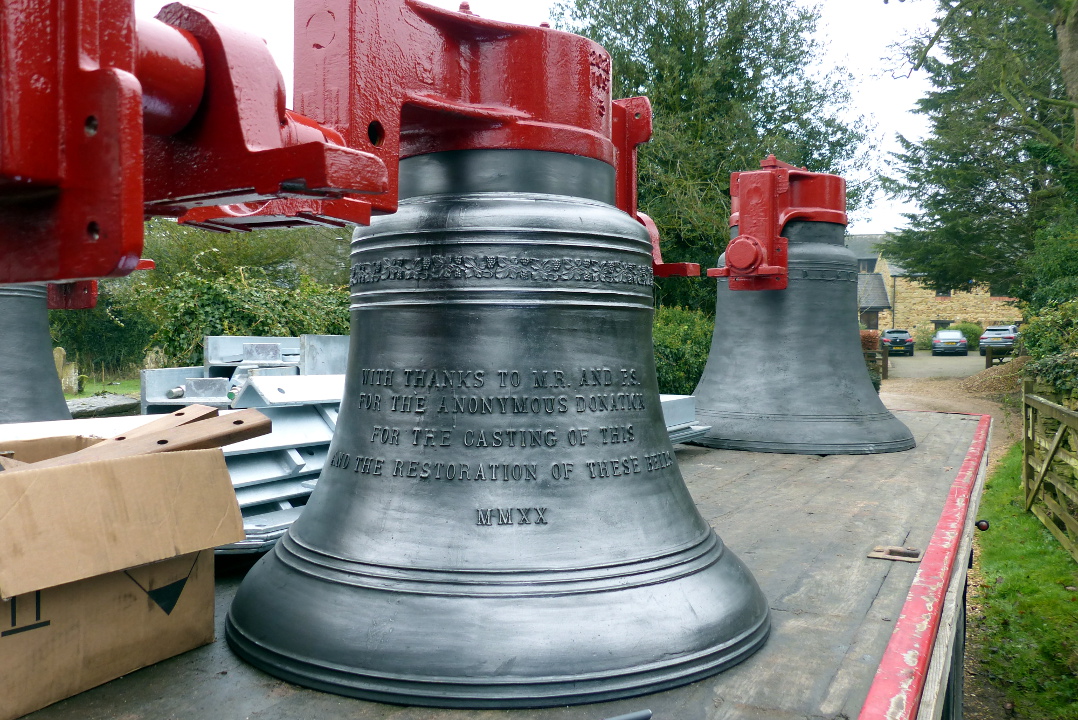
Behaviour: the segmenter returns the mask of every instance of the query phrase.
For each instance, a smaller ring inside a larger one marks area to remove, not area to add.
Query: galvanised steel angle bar
[[[241,509],[311,495],[311,489],[303,484],[301,479],[285,479],[237,489],[236,494],[237,500]]]
[[[226,457],[276,450],[328,444],[332,440],[333,429],[317,406],[298,406],[298,407],[268,408],[261,409],[264,414],[272,420],[273,431],[266,435],[229,446],[223,449]]]

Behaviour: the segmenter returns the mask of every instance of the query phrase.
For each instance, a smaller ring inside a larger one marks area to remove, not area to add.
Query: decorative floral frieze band
[[[620,261],[567,258],[540,258],[521,256],[487,255],[472,256],[456,255],[438,255],[418,258],[383,258],[377,261],[354,263],[351,269],[351,285],[359,285],[400,280],[445,280],[452,279],[513,280],[547,282],[587,282],[649,286],[653,285],[653,271],[650,265],[633,264]]]

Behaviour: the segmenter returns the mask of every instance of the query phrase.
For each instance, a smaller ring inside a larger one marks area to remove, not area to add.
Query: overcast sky
[[[894,63],[885,59],[892,54],[891,45],[930,23],[935,4],[934,0],[911,0],[886,4],[881,0],[820,0],[822,11],[821,35],[828,45],[827,61],[850,69],[858,79],[852,112],[863,115],[877,126],[877,136],[883,150],[896,150],[895,134],[900,132],[910,138],[922,137],[928,127],[922,117],[909,113],[915,102],[929,89],[923,73],[908,77],[893,77]],[[214,10],[238,26],[265,37],[291,91],[293,10],[292,0],[196,0],[190,4]],[[485,17],[535,26],[549,19],[553,0],[470,0],[472,11]],[[900,214],[911,209],[880,196],[873,208],[851,215],[850,233],[882,233],[900,228],[906,223]],[[165,3],[160,0],[135,0],[139,15],[152,15]],[[432,4],[454,9],[459,6],[459,0],[429,0]],[[813,0],[797,0],[808,4]]]

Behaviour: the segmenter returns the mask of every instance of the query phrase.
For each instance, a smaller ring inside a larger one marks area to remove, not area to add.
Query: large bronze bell
[[[909,429],[885,408],[870,380],[860,344],[857,293],[857,264],[853,253],[845,248],[845,184],[837,176],[799,171],[769,158],[763,164],[766,170],[735,174],[731,184],[735,202],[731,244],[719,263],[726,266],[731,251],[750,258],[753,250],[745,239],[735,247],[740,229],[751,225],[756,236],[779,231],[777,258],[787,254],[788,272],[784,289],[735,290],[731,285],[749,281],[731,274],[718,278],[714,335],[708,360],[695,392],[698,423],[712,426],[710,432],[692,442],[714,448],[802,454],[866,454],[907,450],[916,445]],[[739,179],[749,189],[739,196]]]
[[[0,423],[29,422],[71,419],[54,362],[48,321],[47,286],[42,284],[0,286]]]
[[[768,605],[753,577],[700,516],[684,484],[662,418],[653,359],[651,243],[642,225],[614,207],[614,170],[604,162],[565,154],[524,150],[446,151],[402,160],[400,211],[356,232],[352,247],[352,329],[347,386],[327,465],[301,518],[244,579],[228,615],[227,639],[238,654],[274,675],[315,688],[379,701],[450,707],[530,707],[598,701],[663,689],[716,673],[759,649],[769,632]]]

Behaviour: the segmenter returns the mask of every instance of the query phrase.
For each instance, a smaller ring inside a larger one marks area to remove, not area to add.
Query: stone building
[[[1019,323],[1022,316],[1013,298],[993,293],[988,286],[971,286],[967,288],[930,288],[921,283],[919,277],[880,255],[875,246],[884,240],[885,235],[851,235],[846,237],[846,245],[856,256],[859,268],[858,296],[862,323],[871,329],[902,328],[912,332],[919,328],[936,329],[960,322],[973,322],[982,326]],[[880,300],[881,285],[886,302]]]

